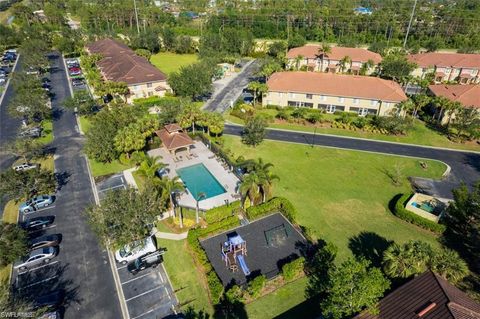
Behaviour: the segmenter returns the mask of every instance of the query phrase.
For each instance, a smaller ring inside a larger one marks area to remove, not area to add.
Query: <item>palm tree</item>
[[[349,56],[346,56],[340,60],[339,63],[341,72],[344,73],[347,68],[347,65],[350,64],[351,64],[352,60]]]
[[[200,192],[195,195],[197,196],[194,196],[196,201],[196,224],[200,223],[199,222],[199,201],[206,198],[206,193],[202,192]]]
[[[218,136],[218,134],[222,133],[224,129],[224,120],[221,114],[219,113],[211,113],[209,120],[208,127],[209,133],[215,134],[215,136]]]
[[[438,96],[434,98],[434,103],[436,107],[440,109],[439,110],[437,113],[437,122],[440,123],[441,123],[443,117],[446,110],[450,109],[452,106],[451,107],[452,102],[448,99],[442,96]]]
[[[411,99],[407,99],[398,104],[398,107],[399,113],[403,113],[403,117],[406,117],[406,114],[410,112],[413,112],[414,107],[415,109],[415,104]]]
[[[162,157],[160,156],[149,156],[147,155],[143,161],[140,164],[139,168],[137,169],[137,173],[141,176],[145,177],[147,179],[152,179],[156,177],[157,176],[156,174],[159,169],[166,167],[167,166],[159,161]]]
[[[425,242],[417,241],[410,241],[401,246],[395,243],[390,246],[384,253],[383,260],[383,266],[385,274],[392,278],[407,278],[413,275],[424,272],[429,265],[433,252],[431,246]]]
[[[173,177],[175,178],[169,179],[168,177],[164,177],[159,180],[159,186],[163,191],[164,196],[168,196],[168,205],[167,209],[175,211],[174,210],[174,199],[173,194],[184,191],[185,187],[178,176]]]
[[[273,180],[279,180],[279,177],[276,175],[271,173],[269,169],[273,167],[273,163],[264,163],[260,157],[254,165],[254,170],[255,174],[259,177],[259,182],[260,190],[262,194],[262,202],[264,202],[271,196],[273,185]]]
[[[320,58],[321,62],[321,64],[320,71],[324,71],[323,70],[324,59],[332,52],[331,48],[329,44],[324,42],[319,48],[318,51],[318,57]]]
[[[255,199],[259,197],[258,196],[260,193],[260,180],[256,173],[255,172],[251,172],[244,176],[243,181],[241,182],[239,190],[241,194],[244,199],[249,198],[252,207],[255,203]]]
[[[297,55],[295,58],[295,67],[297,71],[298,71],[300,67],[300,63],[304,60],[304,56],[302,55]]]
[[[465,261],[461,259],[457,252],[450,249],[445,249],[438,253],[437,253],[433,259],[432,266],[432,270],[439,275],[445,279],[453,283],[456,283],[463,279],[468,273],[469,271],[468,267]]]
[[[179,123],[181,127],[186,128],[190,126],[191,126],[193,134],[194,132],[195,134],[195,122],[200,118],[201,114],[201,112],[197,106],[193,104],[188,104],[183,110],[179,116]]]
[[[431,102],[431,99],[428,95],[424,94],[416,94],[418,95],[414,95],[414,98],[415,106],[413,110],[412,116],[416,117],[418,113],[418,111],[424,107]]]

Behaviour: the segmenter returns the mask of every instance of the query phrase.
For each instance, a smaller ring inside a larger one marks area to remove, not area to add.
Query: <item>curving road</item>
[[[480,153],[464,151],[457,151],[444,149],[418,146],[361,139],[319,134],[314,135],[310,133],[289,131],[272,129],[268,129],[266,138],[272,140],[338,148],[342,149],[364,151],[396,155],[438,160],[446,163],[451,167],[451,171],[447,178],[437,181],[426,179],[414,178],[413,181],[417,188],[425,193],[446,198],[451,198],[451,190],[459,185],[463,182],[470,186],[480,180]],[[243,130],[242,126],[229,124],[225,124],[224,134],[240,136]]]

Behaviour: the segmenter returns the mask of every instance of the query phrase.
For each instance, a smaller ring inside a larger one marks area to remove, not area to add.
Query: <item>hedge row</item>
[[[205,214],[205,218],[207,223],[210,224],[218,222],[228,217],[232,216],[237,209],[240,208],[240,201],[236,201],[229,204],[231,205],[225,205],[221,206],[208,210]]]
[[[305,259],[304,257],[300,257],[282,266],[282,275],[285,281],[290,281],[294,279],[302,273],[304,269]]]
[[[398,200],[395,204],[394,210],[394,214],[398,217],[408,222],[416,225],[420,227],[431,231],[437,233],[443,233],[447,227],[445,225],[436,223],[420,216],[406,209],[405,206],[412,194],[403,194]]]
[[[237,216],[229,216],[218,222],[210,224],[205,228],[196,228],[190,230],[187,237],[187,241],[192,250],[193,251],[197,261],[202,265],[205,271],[210,292],[211,299],[213,304],[218,304],[223,293],[224,288],[221,282],[208,259],[207,255],[201,246],[199,240],[201,238],[221,232],[235,227],[241,225]]]
[[[136,106],[148,108],[156,106],[160,107],[168,104],[172,105],[180,105],[181,101],[176,97],[172,97],[164,96],[166,97],[150,96],[152,97],[134,99],[133,102]]]
[[[274,197],[268,201],[259,205],[247,208],[246,212],[247,216],[250,220],[254,220],[266,215],[272,212],[278,211],[282,213],[289,221],[295,224],[296,222],[297,211],[293,205],[288,199],[281,197]]]

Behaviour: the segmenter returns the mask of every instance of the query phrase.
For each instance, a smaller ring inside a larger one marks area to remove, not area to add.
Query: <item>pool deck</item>
[[[216,207],[225,205],[227,200],[231,202],[239,199],[236,197],[239,180],[231,171],[223,167],[221,163],[217,159],[214,153],[210,151],[206,145],[196,140],[194,144],[190,149],[190,154],[194,154],[198,156],[187,158],[187,151],[178,151],[174,157],[167,151],[163,148],[154,149],[147,153],[151,156],[161,156],[161,162],[167,164],[168,177],[171,178],[178,176],[176,170],[182,168],[202,163],[222,186],[226,191],[225,193],[200,201],[198,206],[202,210],[207,210]],[[184,207],[196,208],[196,201],[190,192],[182,193],[179,200],[179,204]],[[181,157],[181,161],[174,162],[175,157]]]

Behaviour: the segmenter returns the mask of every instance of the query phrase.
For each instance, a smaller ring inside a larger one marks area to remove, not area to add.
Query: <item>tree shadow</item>
[[[58,108],[54,108],[52,111],[52,117],[53,121],[58,121],[62,116],[64,112],[63,109]]]
[[[369,232],[363,231],[357,235],[350,238],[348,245],[355,257],[360,258],[364,258],[372,263],[373,266],[377,267],[381,267],[383,258],[383,253],[393,242],[373,232]]]
[[[69,179],[71,175],[70,173],[65,171],[66,172],[55,173],[55,177],[57,181],[57,191],[61,190],[63,186],[65,186],[69,181]]]
[[[241,302],[230,302],[223,298],[221,302],[214,306],[214,313],[212,318],[217,319],[223,319],[227,318],[238,319],[248,319],[248,315],[245,308],[245,304]]]

